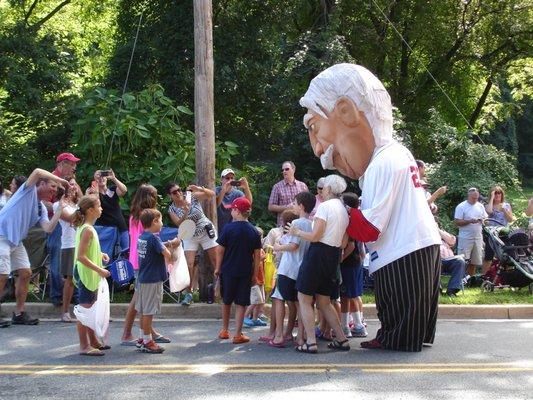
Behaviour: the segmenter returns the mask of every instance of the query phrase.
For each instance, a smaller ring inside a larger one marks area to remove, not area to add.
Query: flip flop
[[[94,348],[86,352],[80,352],[79,355],[84,356],[103,356],[106,354],[101,351],[98,349]]]
[[[138,339],[133,339],[129,340],[124,340],[121,342],[121,346],[130,346],[132,347],[137,345]]]
[[[271,347],[278,348],[285,348],[285,342],[279,343],[275,343],[274,340],[271,340],[267,342],[267,345]]]
[[[159,335],[154,338],[153,339],[155,343],[171,343],[171,339],[162,335]]]
[[[272,340],[274,339],[268,336],[260,336],[258,339],[258,341],[262,342],[266,342],[267,343]]]
[[[111,349],[111,346],[107,345],[102,345],[98,347],[97,348],[97,349],[102,351],[103,350],[107,350]]]
[[[330,343],[328,343],[328,348],[333,350],[348,351],[350,350],[349,340],[347,339],[346,339],[343,341],[334,340]],[[344,346],[344,344],[347,344],[347,346]]]

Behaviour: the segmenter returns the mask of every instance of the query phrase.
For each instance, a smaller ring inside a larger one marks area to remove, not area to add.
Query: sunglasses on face
[[[495,194],[502,194],[502,192],[500,191],[495,191]]]
[[[282,172],[287,171],[291,170],[289,169],[291,168],[282,168]]]
[[[322,187],[317,187],[317,190],[321,190],[324,188]]]
[[[178,195],[176,194],[182,193],[182,190],[180,189],[176,189],[171,191],[171,195]]]

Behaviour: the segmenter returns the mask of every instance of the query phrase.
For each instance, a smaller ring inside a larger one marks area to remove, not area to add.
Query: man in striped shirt
[[[277,226],[282,226],[282,221],[281,214],[293,204],[296,195],[301,192],[309,191],[307,185],[303,182],[296,180],[295,175],[295,164],[291,161],[285,161],[282,165],[283,180],[276,183],[273,187],[270,195],[268,209],[271,212],[276,213],[277,217]]]

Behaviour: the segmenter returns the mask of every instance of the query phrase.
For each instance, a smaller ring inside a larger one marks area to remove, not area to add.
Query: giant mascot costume
[[[344,175],[358,180],[362,191],[362,201],[360,209],[351,209],[348,233],[352,238],[366,243],[370,256],[370,273],[374,275],[376,305],[381,326],[375,339],[361,343],[362,347],[372,349],[380,348],[405,351],[421,351],[423,345],[433,343],[438,309],[438,287],[440,275],[439,234],[419,181],[417,165],[410,151],[393,139],[392,100],[383,85],[373,74],[362,66],[351,64],[339,64],[326,69],[312,80],[307,91],[300,101],[301,106],[307,109],[304,119],[304,126],[308,129],[311,145],[316,156],[320,158],[324,169],[336,169]]]

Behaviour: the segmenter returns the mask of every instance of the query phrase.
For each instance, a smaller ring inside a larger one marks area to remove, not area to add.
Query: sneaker
[[[10,326],[11,324],[11,322],[7,320],[0,318],[0,328],[6,328]]]
[[[255,326],[254,322],[255,321],[250,318],[246,317],[243,321],[243,325],[246,327],[251,327]]]
[[[351,338],[352,336],[352,334],[350,328],[345,326],[345,327],[342,328],[344,335],[345,333],[346,338]]]
[[[144,343],[144,341],[141,347],[140,346],[140,351],[144,353],[159,354],[163,353],[165,349],[162,347],[158,345],[152,340],[148,341],[150,342]]]
[[[144,342],[142,338],[139,338],[135,343],[135,345],[137,349],[141,349],[143,345]]]
[[[270,321],[270,320],[266,315],[262,314],[258,317],[261,321],[262,321],[266,323],[269,323]]]
[[[181,300],[181,305],[184,306],[189,306],[191,305],[193,301],[193,297],[191,293],[187,293],[184,297],[182,301]]]
[[[266,326],[269,325],[265,322],[259,319],[254,319],[256,320],[252,320],[253,326]]]
[[[13,313],[12,322],[12,324],[17,325],[36,325],[39,323],[39,319],[33,318],[31,318],[26,312],[22,312],[18,315],[15,315],[15,313]]]
[[[228,330],[222,329],[221,329],[218,335],[218,338],[223,340],[228,339],[229,339],[230,336]]]
[[[367,337],[368,335],[367,331],[365,327],[366,326],[361,326],[361,327],[351,330],[352,337]]]
[[[241,333],[239,336],[235,336],[233,339],[232,343],[235,344],[241,344],[246,343],[250,341],[250,338],[245,335]]]

